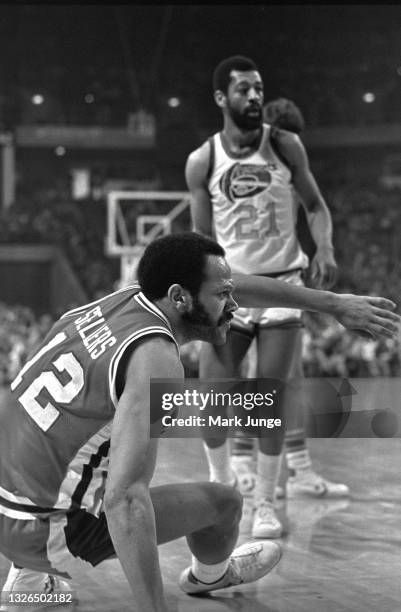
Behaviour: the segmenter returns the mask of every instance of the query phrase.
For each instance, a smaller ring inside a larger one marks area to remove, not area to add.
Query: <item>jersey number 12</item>
[[[59,373],[67,373],[70,380],[64,384],[52,370],[42,372],[28,387],[18,399],[21,404],[30,416],[41,429],[46,432],[57,419],[60,413],[50,401],[44,407],[38,402],[38,397],[42,391],[46,390],[52,399],[56,402],[67,404],[71,403],[84,386],[84,372],[82,367],[71,351],[60,355],[52,364]],[[21,383],[26,372],[40,357],[67,338],[66,333],[59,333],[30,360],[25,365],[11,385],[13,391]]]

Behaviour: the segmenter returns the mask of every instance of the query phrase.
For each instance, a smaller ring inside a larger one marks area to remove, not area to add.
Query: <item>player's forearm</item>
[[[331,314],[335,314],[339,306],[338,295],[328,291],[317,290],[296,286],[286,282],[266,277],[248,275],[234,274],[233,276],[236,287],[234,294],[234,298],[241,307],[278,307],[295,308],[304,310],[324,312]]]
[[[153,508],[149,494],[141,491],[135,495],[135,490],[127,494],[107,500],[105,506],[109,530],[115,550],[131,588],[133,595],[132,612],[166,612],[166,606],[163,594],[163,588],[158,556]]]
[[[332,240],[333,230],[331,215],[326,205],[322,204],[317,207],[316,210],[307,212],[307,217],[309,228],[317,249],[320,250],[328,249],[333,250],[333,244]]]

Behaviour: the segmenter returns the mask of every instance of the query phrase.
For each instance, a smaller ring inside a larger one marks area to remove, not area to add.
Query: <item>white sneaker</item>
[[[24,568],[20,569],[12,565],[1,593],[1,605],[0,610],[6,612],[21,612],[22,608],[26,612],[34,612],[47,609],[51,603],[51,606],[60,605],[69,605],[77,602],[76,594],[72,589],[71,585],[65,580],[50,574],[38,572]]]
[[[256,475],[253,463],[253,461],[249,459],[244,459],[237,461],[231,460],[231,469],[235,473],[237,480],[236,487],[239,491],[244,497],[249,497],[253,495],[256,483]]]
[[[312,471],[308,471],[302,475],[298,475],[289,477],[287,483],[287,498],[303,497],[326,498],[337,498],[348,497],[350,493],[349,488],[347,485],[340,483],[335,483],[326,479]]]
[[[252,530],[252,536],[255,538],[277,538],[281,537],[283,529],[282,525],[276,515],[273,503],[262,499],[255,507]]]
[[[246,583],[253,582],[261,578],[270,572],[275,566],[281,558],[281,547],[275,542],[265,541],[267,542],[252,542],[244,544],[233,551],[230,557],[230,562],[227,570],[221,579],[211,584],[208,584],[198,581],[193,575],[190,567],[186,568],[182,573],[179,580],[179,584],[182,590],[188,594],[195,595]]]

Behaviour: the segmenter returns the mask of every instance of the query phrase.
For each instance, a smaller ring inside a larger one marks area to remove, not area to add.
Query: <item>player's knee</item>
[[[237,490],[230,486],[216,484],[212,491],[214,507],[216,514],[216,523],[221,524],[228,528],[239,523],[242,515],[243,497]]]

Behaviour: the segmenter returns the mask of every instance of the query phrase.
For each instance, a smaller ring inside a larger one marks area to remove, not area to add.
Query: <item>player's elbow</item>
[[[150,538],[153,529],[149,527],[152,515],[152,506],[148,488],[143,485],[121,489],[110,489],[104,499],[104,510],[110,533],[114,542],[122,546],[127,542],[136,542],[142,539],[144,534],[149,533]]]
[[[141,482],[139,482],[133,485],[126,486],[110,483],[106,488],[104,499],[104,507],[106,515],[112,513],[117,509],[125,507],[126,508],[130,508],[133,506],[139,506],[148,493],[148,486]]]

